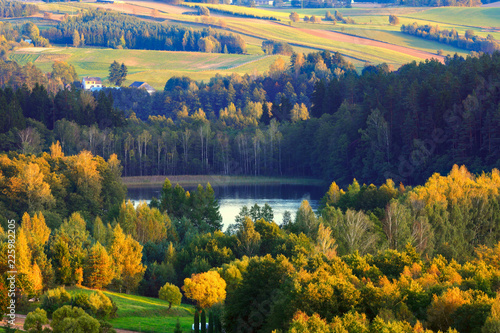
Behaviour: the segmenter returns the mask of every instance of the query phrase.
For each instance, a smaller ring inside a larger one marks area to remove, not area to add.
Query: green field
[[[248,34],[252,33],[256,36],[296,44],[305,47],[309,47],[317,50],[326,49],[333,51],[337,51],[346,56],[350,57],[350,61],[357,65],[362,65],[366,62],[379,63],[385,62],[399,66],[405,63],[421,59],[413,56],[378,47],[338,41],[326,38],[318,37],[289,26],[277,24],[268,24],[267,22],[257,23],[240,22],[235,24],[233,21],[229,21],[228,25],[237,31]],[[437,49],[433,48],[434,53]]]
[[[254,71],[261,73],[268,70],[269,65],[279,56],[222,54],[214,53],[176,52],[140,50],[117,50],[111,49],[59,47],[60,48],[25,48],[10,54],[9,58],[21,64],[32,62],[44,72],[50,72],[52,65],[55,60],[65,61],[73,65],[80,77],[87,76],[96,76],[107,79],[109,67],[114,60],[125,63],[128,68],[127,80],[124,85],[130,84],[134,81],[145,81],[157,89],[163,89],[166,81],[172,76],[187,75],[196,80],[207,80],[217,73],[226,74],[237,73],[242,75]]]
[[[500,7],[494,8],[470,8],[454,7],[452,8],[437,8],[426,10],[426,11],[404,16],[417,18],[425,20],[448,24],[456,26],[479,27],[493,27],[500,28]]]
[[[459,34],[464,34],[467,29],[471,29],[478,35],[486,37],[489,33],[500,41],[500,30],[491,28],[500,26],[500,8],[455,8],[447,7],[437,8],[409,7],[320,9],[270,8],[252,8],[229,5],[218,5],[202,4],[208,7],[261,16],[275,16],[282,22],[237,17],[229,14],[217,13],[217,17],[223,19],[227,23],[227,28],[213,27],[218,31],[240,33],[247,43],[247,55],[208,54],[202,53],[106,49],[92,48],[77,49],[69,48],[56,48],[40,51],[35,49],[10,55],[10,59],[16,60],[21,64],[32,62],[44,71],[49,72],[54,60],[63,60],[73,64],[79,76],[97,76],[107,79],[109,65],[115,60],[126,63],[129,71],[125,85],[135,81],[145,81],[160,90],[170,77],[186,75],[195,80],[208,80],[218,73],[225,75],[233,73],[241,74],[267,71],[277,56],[265,56],[261,48],[261,42],[267,38],[290,43],[296,52],[307,53],[325,49],[343,54],[358,68],[362,68],[366,62],[376,64],[384,62],[392,65],[396,69],[403,64],[413,61],[422,62],[424,55],[413,54],[412,50],[428,52],[426,58],[434,55],[440,49],[445,54],[456,54],[466,56],[469,52],[445,44],[401,33],[400,25],[392,26],[388,24],[388,14],[398,15],[401,24],[413,24],[411,23],[438,25],[442,29],[456,29]],[[147,9],[158,8],[164,24],[187,25],[196,29],[205,27],[196,16],[181,14],[190,9],[186,7],[177,7],[161,3],[134,1],[129,3],[105,5],[109,9],[131,13],[132,8],[141,12],[141,18],[147,18],[140,8]],[[357,24],[348,24],[325,22],[318,24],[299,22],[290,25],[289,15],[292,10],[298,12],[301,17],[315,15],[324,18],[326,12],[339,10],[342,14],[353,18]],[[48,3],[41,5],[42,9],[56,13],[75,13],[80,9],[98,6],[94,3]],[[332,31],[390,44],[406,48],[405,50],[390,47],[383,44],[353,42],[322,33],[321,30]],[[317,33],[310,33],[305,29],[317,31]]]
[[[168,302],[159,299],[104,291],[104,293],[114,301],[118,308],[118,317],[108,321],[116,328],[136,331],[141,332],[173,332],[178,317],[184,332],[190,332],[193,321],[194,307],[190,305],[182,304],[179,306],[173,306],[171,310],[168,310]],[[71,294],[75,294],[79,292],[90,294],[93,290],[82,288],[67,288]]]

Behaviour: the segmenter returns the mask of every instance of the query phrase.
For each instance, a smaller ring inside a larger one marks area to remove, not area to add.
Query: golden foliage
[[[50,153],[51,157],[55,159],[64,157],[64,153],[62,152],[62,148],[59,141],[55,142],[57,143],[52,143],[50,147]]]
[[[119,224],[113,230],[112,240],[109,250],[109,254],[113,259],[115,271],[115,276],[119,283],[125,287],[128,292],[135,289],[142,278],[146,269],[146,268],[142,263],[142,251],[143,247],[129,235],[125,235]]]
[[[184,280],[184,285],[182,289],[187,297],[195,301],[200,308],[209,308],[215,304],[223,302],[226,296],[226,282],[220,276],[218,272],[214,271],[209,271],[205,273],[193,274],[191,277]]]
[[[32,219],[29,214],[25,213],[22,218],[22,226],[26,233],[26,237],[29,245],[33,251],[37,246],[45,246],[49,239],[51,231],[47,226],[43,214],[41,212],[35,213]]]
[[[440,296],[434,294],[431,305],[428,309],[428,321],[431,328],[442,330],[444,331],[450,327],[452,323],[452,319],[451,315],[461,306],[471,302],[470,296],[462,291],[457,286],[448,290]]]

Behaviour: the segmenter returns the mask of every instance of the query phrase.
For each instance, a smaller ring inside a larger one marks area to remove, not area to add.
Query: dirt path
[[[23,330],[24,323],[26,318],[26,315],[16,314],[15,325],[11,327],[14,328]],[[127,330],[120,329],[115,329],[117,333],[138,333],[140,332]],[[4,318],[0,323],[0,326],[6,327],[7,325],[7,319]],[[44,325],[44,327],[49,327],[49,325]]]
[[[407,47],[392,44],[379,41],[372,40],[367,38],[359,37],[354,36],[336,32],[322,30],[304,29],[298,29],[307,33],[318,37],[325,38],[341,42],[379,47],[413,56],[418,58],[425,59],[429,59],[433,58],[438,60],[444,64],[444,57],[428,52],[414,49]]]

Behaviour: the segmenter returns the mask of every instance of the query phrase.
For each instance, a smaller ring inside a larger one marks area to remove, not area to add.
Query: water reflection
[[[243,206],[252,207],[255,203],[262,207],[266,203],[270,205],[273,209],[275,222],[281,224],[284,212],[288,210],[292,215],[292,219],[303,200],[308,200],[313,210],[317,209],[320,200],[325,193],[326,189],[320,186],[300,185],[239,185],[237,186],[214,186],[214,192],[220,204],[220,212],[223,218],[224,230],[229,225],[234,223],[234,218],[240,211]],[[128,189],[128,198],[134,201],[144,201],[149,202],[154,197],[159,198],[161,194],[161,187],[153,188],[147,186],[142,188],[132,188]],[[185,190],[194,191],[196,187],[185,186]]]

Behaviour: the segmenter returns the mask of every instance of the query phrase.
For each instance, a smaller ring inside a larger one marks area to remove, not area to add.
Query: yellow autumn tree
[[[35,248],[41,246],[45,246],[49,239],[50,234],[50,230],[47,226],[43,214],[40,212],[34,214],[32,219],[28,213],[24,213],[22,220],[22,226],[26,234],[27,242],[33,252]]]
[[[110,284],[113,278],[113,261],[108,254],[105,248],[98,242],[94,244],[90,250],[86,259],[84,273],[84,284],[92,288],[100,289]]]
[[[115,275],[116,283],[121,290],[122,286],[126,291],[128,293],[136,289],[139,283],[142,279],[146,268],[142,263],[142,251],[143,247],[129,235],[125,235],[119,224],[113,230],[111,243],[108,251],[113,261],[115,269]]]
[[[55,159],[64,157],[64,153],[62,152],[62,148],[60,143],[58,140],[56,143],[52,143],[50,147],[50,151],[51,157]]]
[[[28,163],[23,166],[18,177],[11,177],[11,190],[19,189],[21,193],[20,194],[27,205],[28,211],[33,211],[40,210],[47,206],[51,205],[54,201],[54,198],[51,193],[50,186],[44,180],[44,175],[38,164],[32,163]],[[18,178],[20,187],[16,186]]]
[[[215,304],[223,302],[226,296],[226,283],[224,279],[223,280],[217,271],[209,271],[208,272],[197,274],[193,274],[191,277],[184,280],[184,285],[182,289],[187,297],[195,301],[200,309],[210,308]]]
[[[427,311],[429,327],[434,330],[440,330],[445,331],[452,325],[452,314],[462,305],[470,303],[471,300],[469,295],[462,291],[457,287],[449,289],[440,296],[433,295],[433,299],[431,304]]]

